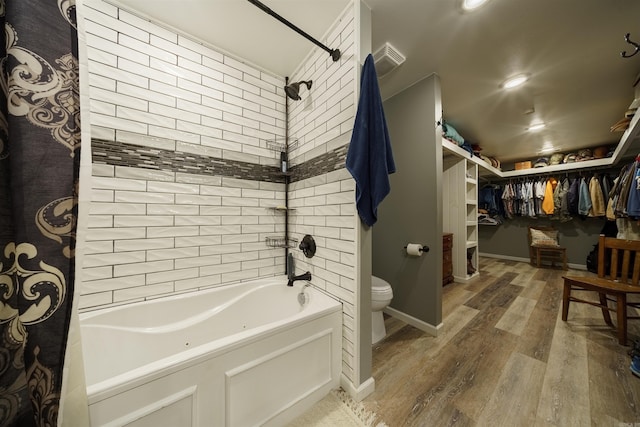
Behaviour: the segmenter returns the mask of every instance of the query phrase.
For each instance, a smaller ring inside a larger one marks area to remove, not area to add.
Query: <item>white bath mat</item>
[[[375,423],[377,417],[375,413],[366,409],[363,404],[355,401],[342,389],[337,389],[330,393],[308,411],[297,418],[286,427],[333,427],[337,426],[372,427],[388,427],[384,422]]]

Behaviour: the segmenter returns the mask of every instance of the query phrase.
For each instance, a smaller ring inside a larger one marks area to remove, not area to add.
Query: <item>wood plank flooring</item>
[[[379,420],[391,426],[612,426],[640,425],[640,378],[633,376],[629,369],[628,347],[618,345],[615,332],[604,323],[600,309],[584,304],[571,304],[568,322],[561,321],[560,312],[563,270],[533,267],[527,263],[481,258],[481,275],[466,284],[452,283],[443,289],[443,326],[438,337],[433,337],[394,318],[386,317],[387,337],[373,348],[373,374],[377,389],[362,402],[366,408],[377,413]],[[629,321],[629,341],[640,339],[640,321]],[[569,274],[590,274],[571,270]]]

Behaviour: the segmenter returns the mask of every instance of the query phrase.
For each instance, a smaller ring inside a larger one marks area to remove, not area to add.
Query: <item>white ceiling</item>
[[[633,82],[640,71],[640,54],[630,59],[621,58],[620,51],[633,49],[622,38],[629,32],[632,40],[640,42],[640,0],[491,0],[477,11],[464,13],[459,9],[459,0],[364,0],[372,10],[372,43],[374,50],[387,41],[408,58],[403,65],[380,79],[381,92],[386,99],[435,71],[441,77],[444,117],[467,139],[482,146],[484,154],[497,157],[503,162],[538,158],[544,143],[550,143],[562,152],[617,142],[622,134],[610,132],[610,127],[622,117],[634,98]],[[245,0],[120,0],[111,2],[159,21],[247,60],[280,76],[291,74],[315,45]],[[261,0],[264,4],[322,42],[322,37],[350,0]],[[506,77],[519,72],[530,73],[531,79],[523,87],[507,92],[498,87]],[[533,120],[543,120],[548,126],[538,133],[528,133],[525,129]]]

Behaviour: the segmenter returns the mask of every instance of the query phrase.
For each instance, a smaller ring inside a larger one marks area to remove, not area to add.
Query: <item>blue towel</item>
[[[366,58],[362,71],[360,97],[351,140],[346,159],[346,167],[356,181],[356,206],[361,220],[368,226],[374,225],[377,220],[377,207],[390,191],[390,185],[388,175],[395,172],[395,168],[388,130],[384,114],[373,58],[370,53]]]

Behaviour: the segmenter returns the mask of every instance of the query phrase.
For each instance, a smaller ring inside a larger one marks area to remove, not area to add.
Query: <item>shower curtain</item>
[[[80,153],[80,120],[75,0],[0,0],[0,13],[4,26],[0,114],[0,426],[58,426],[63,389],[64,363],[74,297],[75,244]]]

